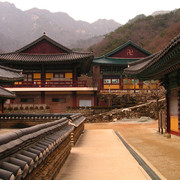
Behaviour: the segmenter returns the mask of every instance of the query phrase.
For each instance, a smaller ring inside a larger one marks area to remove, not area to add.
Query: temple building
[[[180,35],[179,33],[164,49],[148,58],[145,58],[140,60],[135,63],[131,63],[129,68],[125,69],[125,73],[134,78],[137,78],[143,80],[149,80],[153,79],[155,80],[159,80],[165,88],[166,90],[166,127],[167,133],[176,134],[176,135],[180,135]]]
[[[22,81],[23,79],[22,71],[21,70],[17,70],[15,69],[9,68],[2,66],[0,66],[0,113],[3,113],[4,111],[4,104],[7,99],[15,99],[16,97],[15,93],[8,90],[2,87],[2,86],[7,85],[11,85],[15,83],[13,82]]]
[[[134,92],[134,90],[144,89],[148,89],[149,81],[148,84],[145,82],[139,81],[139,79],[133,78],[127,78],[123,73],[125,68],[127,68],[129,62],[135,62],[140,59],[147,57],[151,55],[151,53],[140,47],[131,41],[129,41],[112,51],[100,57],[94,59],[93,62],[93,77],[95,85],[97,86],[100,93],[120,93],[130,91]],[[155,84],[151,83],[151,87]]]
[[[88,77],[83,79],[83,76],[87,76],[90,69],[91,63],[94,57],[92,53],[85,53],[75,52],[60,44],[56,42],[50,38],[44,33],[41,37],[31,43],[16,51],[11,53],[0,54],[0,64],[12,68],[21,69],[23,70],[24,80],[21,82],[16,82],[11,86],[6,87],[6,89],[15,92],[17,97],[11,103],[19,105],[25,104],[26,105],[31,105],[40,104],[49,106],[52,113],[60,112],[64,112],[69,105],[69,107],[84,106],[92,106],[96,105],[97,100],[96,99],[97,88],[93,86],[91,82],[87,82]]]

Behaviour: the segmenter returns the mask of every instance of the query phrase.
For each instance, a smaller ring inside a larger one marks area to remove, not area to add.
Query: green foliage
[[[100,43],[93,46],[91,46],[91,49],[94,53],[96,57],[99,56],[103,55],[109,52],[118,47],[129,40],[131,40],[138,45],[141,45],[141,47],[153,53],[158,51],[162,49],[165,45],[169,43],[169,39],[171,39],[175,36],[176,36],[179,31],[180,27],[180,9],[175,10],[169,13],[155,16],[148,16],[146,17],[142,16],[142,18],[138,18],[132,22],[126,24],[120,27],[113,32],[108,34],[104,38]]]
[[[17,111],[18,109],[18,107],[14,107],[14,110]]]
[[[11,111],[14,109],[12,107],[8,107],[8,110]]]

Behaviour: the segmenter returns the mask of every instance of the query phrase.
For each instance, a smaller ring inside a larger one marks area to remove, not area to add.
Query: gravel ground
[[[89,123],[85,124],[85,129],[114,129],[114,130],[119,132],[122,137],[133,147],[149,161],[163,176],[169,180],[176,180],[180,179],[180,137],[175,136],[171,136],[171,138],[167,138],[157,132],[158,128],[157,123],[157,121],[152,120],[141,122],[134,119],[130,120],[128,119],[123,120],[125,121],[117,121],[113,123],[95,123],[91,124]]]

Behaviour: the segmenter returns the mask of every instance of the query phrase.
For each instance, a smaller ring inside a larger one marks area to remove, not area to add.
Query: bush
[[[44,110],[43,106],[40,106],[40,110]]]
[[[25,110],[28,110],[30,108],[27,106],[26,105]]]
[[[31,110],[35,109],[31,106],[30,109]]]
[[[14,107],[14,110],[17,111],[18,109],[18,107]]]
[[[14,109],[11,107],[9,107],[8,110],[11,111]]]
[[[35,109],[38,110],[38,106],[36,106]]]
[[[21,106],[20,109],[21,110],[25,109]]]
[[[48,106],[46,106],[46,109],[50,109],[50,107]]]

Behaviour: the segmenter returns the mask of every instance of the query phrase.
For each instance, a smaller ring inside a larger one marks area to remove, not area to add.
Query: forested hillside
[[[94,52],[95,56],[99,56],[104,54],[116,48],[129,40],[133,41],[135,43],[145,49],[153,53],[154,53],[160,50],[174,37],[178,34],[180,33],[180,9],[176,9],[178,10],[171,11],[170,13],[158,15],[156,16],[141,16],[135,20],[133,20],[117,29],[113,32],[105,36],[105,37],[102,41],[97,44],[90,47],[89,50]]]

